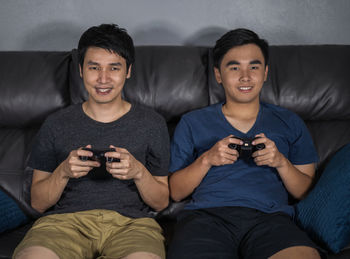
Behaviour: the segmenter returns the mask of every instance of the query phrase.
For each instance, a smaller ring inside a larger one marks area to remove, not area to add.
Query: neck
[[[256,102],[252,103],[236,103],[227,101],[227,102],[223,105],[222,110],[225,116],[227,116],[240,120],[240,119],[245,120],[249,120],[257,117],[259,111],[260,105],[260,103],[258,99]]]
[[[107,103],[103,104],[99,103],[95,103],[88,100],[88,101],[84,102],[82,106],[85,113],[88,116],[94,120],[99,122],[108,123],[114,121],[118,119],[124,115],[130,110],[131,106],[131,104],[123,100],[120,101],[122,102],[114,103]]]

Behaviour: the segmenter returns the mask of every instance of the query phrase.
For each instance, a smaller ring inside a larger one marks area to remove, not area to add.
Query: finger
[[[107,152],[103,155],[107,158],[113,158],[120,159],[121,154],[119,152],[113,151],[115,152]],[[112,162],[108,162],[107,160],[107,163],[114,163]]]
[[[263,149],[253,152],[252,155],[253,158],[258,157],[264,156],[270,153],[270,152],[265,146],[265,149]]]
[[[122,168],[116,168],[118,169],[114,168],[110,168],[109,171],[111,174],[122,175],[126,175],[128,173],[128,169]]]
[[[113,177],[120,180],[127,180],[132,179],[127,175],[122,175],[116,174],[112,174],[112,178]]]
[[[273,158],[269,155],[267,154],[262,156],[256,157],[254,158],[254,162],[258,165],[271,165],[273,162]]]
[[[72,158],[70,162],[70,165],[72,165],[84,167],[100,167],[100,162],[91,160],[82,160],[79,158]]]
[[[234,135],[230,134],[230,135],[224,138],[223,140],[227,139],[234,138]]]
[[[84,176],[88,174],[90,172],[86,172],[82,171],[83,172],[73,172],[71,178],[79,178]]]
[[[238,149],[233,148],[228,145],[224,147],[223,152],[231,155],[237,155],[239,154],[237,150]],[[234,145],[234,143],[229,143],[232,144]]]
[[[117,151],[115,152],[124,153],[129,153],[129,151],[127,149],[113,146],[111,147],[113,148]]]
[[[129,163],[128,162],[124,160],[120,160],[119,162],[108,162],[106,163],[106,167],[110,168],[111,169],[118,169],[125,168],[129,167]]]
[[[76,156],[79,157],[92,157],[93,155],[93,153],[92,152],[87,150],[83,150],[82,148],[77,149],[79,150],[75,150],[77,151],[73,153],[76,158]]]
[[[218,161],[217,164],[223,165],[227,164],[231,164],[237,160],[237,156],[226,154],[224,155],[219,157],[217,161]]]
[[[228,148],[227,147],[226,153],[225,151],[222,155],[224,158],[232,160],[233,159],[237,159],[237,158],[239,155],[238,151],[234,149]]]
[[[239,138],[232,136],[234,137],[229,138],[228,141],[230,143],[241,145],[243,144],[243,141]]]
[[[72,165],[71,167],[71,171],[74,172],[88,172],[94,168],[96,167],[93,166],[87,166],[83,165],[85,166],[77,165]]]
[[[264,133],[258,133],[260,134],[256,134],[255,137],[265,138],[266,137]]]

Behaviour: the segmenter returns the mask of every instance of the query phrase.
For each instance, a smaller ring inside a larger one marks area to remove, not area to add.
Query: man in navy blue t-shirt
[[[268,43],[253,32],[245,29],[237,29],[227,33],[218,40],[213,50],[214,62],[214,71],[216,79],[224,88],[227,101],[185,114],[176,128],[171,146],[170,185],[171,196],[176,202],[192,196],[184,211],[180,213],[175,235],[170,246],[168,257],[185,259],[204,258],[320,258],[316,245],[293,223],[294,209],[288,203],[288,195],[301,200],[310,187],[315,173],[315,167],[318,157],[310,135],[302,120],[295,114],[283,108],[261,102],[259,95],[268,72]]]

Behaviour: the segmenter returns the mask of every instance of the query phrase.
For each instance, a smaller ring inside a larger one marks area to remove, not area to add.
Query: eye
[[[99,67],[97,66],[89,66],[89,68],[87,69],[92,70],[99,70]]]
[[[121,69],[118,67],[111,67],[111,71],[119,71]]]
[[[228,69],[234,71],[238,71],[239,69],[239,67],[237,66],[232,66]]]
[[[259,66],[252,66],[251,69],[254,70],[258,70],[259,68]]]

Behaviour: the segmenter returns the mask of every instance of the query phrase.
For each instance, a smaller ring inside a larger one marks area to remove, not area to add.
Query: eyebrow
[[[249,63],[251,64],[261,64],[263,63],[259,60],[254,60]]]
[[[226,67],[233,65],[240,65],[240,62],[233,60],[229,61],[226,65]],[[248,63],[250,64],[262,64],[262,62],[260,60],[256,59],[257,60],[253,60]]]
[[[88,61],[87,65],[100,65],[98,62],[90,61]],[[123,65],[119,62],[114,62],[116,63],[111,63],[108,65],[113,66],[121,66]]]

